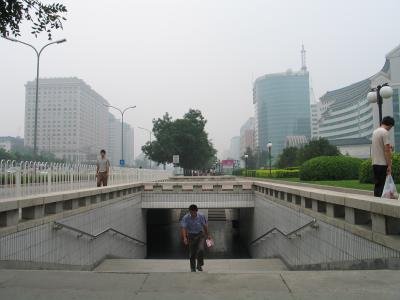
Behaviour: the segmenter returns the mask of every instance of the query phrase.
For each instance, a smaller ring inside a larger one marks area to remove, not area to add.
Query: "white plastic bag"
[[[209,238],[206,239],[206,244],[209,249],[211,247],[214,246],[214,242],[213,239]]]
[[[391,175],[387,175],[383,191],[381,198],[396,199],[397,199],[398,195],[397,191],[396,186],[393,179]]]

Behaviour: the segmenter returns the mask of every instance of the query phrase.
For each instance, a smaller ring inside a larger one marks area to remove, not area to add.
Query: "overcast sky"
[[[67,43],[52,46],[46,49],[41,60],[41,77],[63,77],[76,76],[82,79],[115,106],[137,105],[136,109],[127,113],[126,121],[132,125],[151,128],[153,118],[160,117],[167,111],[174,117],[180,117],[190,108],[200,109],[208,120],[207,128],[214,143],[219,151],[227,150],[231,136],[239,135],[239,127],[253,114],[252,95],[252,83],[255,78],[267,73],[285,71],[289,68],[296,70],[300,68],[300,49],[303,42],[307,51],[307,62],[316,98],[328,90],[336,89],[371,76],[383,67],[385,54],[400,44],[400,0],[273,0],[128,0],[60,0],[69,10],[63,30],[53,32],[54,39],[67,38]],[[24,125],[24,84],[35,77],[36,60],[33,51],[26,46],[0,39],[0,135],[23,135]],[[29,35],[29,29],[25,28],[20,39],[39,46],[47,42],[45,34],[37,39]],[[136,133],[135,150],[137,155],[141,146],[148,139],[148,134],[135,128]]]

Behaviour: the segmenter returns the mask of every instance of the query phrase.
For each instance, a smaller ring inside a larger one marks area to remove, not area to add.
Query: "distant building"
[[[230,151],[230,157],[228,157],[235,160],[239,160],[241,156],[240,151],[240,136],[236,136],[232,138],[231,137],[230,146],[229,153]]]
[[[385,63],[382,69],[374,75],[366,79],[342,88],[325,93],[320,99],[320,104],[321,114],[318,123],[318,136],[326,138],[332,143],[339,145],[343,148],[345,143],[349,143],[349,147],[357,146],[359,148],[360,141],[370,140],[372,135],[373,130],[379,126],[378,108],[376,104],[370,104],[367,100],[367,95],[371,88],[375,87],[380,84],[389,83],[393,89],[394,93],[392,99],[385,100],[383,104],[383,116],[390,115],[394,117],[396,124],[400,124],[399,94],[400,84],[400,45],[387,54]],[[400,126],[396,126],[390,133],[395,144],[395,150],[400,151]]]
[[[121,121],[109,113],[108,146],[107,155],[110,161],[111,165],[117,166],[120,164],[121,154],[122,156],[121,147]],[[134,129],[128,124],[124,123],[124,158],[126,166],[134,166]]]
[[[337,146],[341,154],[359,158],[366,159],[370,157],[371,151],[371,142],[369,139],[365,138],[352,138],[348,139],[342,139],[332,140],[329,142],[333,145]]]
[[[39,94],[37,140],[37,146],[39,151],[49,151],[55,154],[59,158],[65,159],[71,161],[85,161],[94,159],[102,148],[106,149],[108,142],[108,114],[107,101],[82,80],[75,77],[70,78],[43,78],[39,80]],[[36,81],[31,81],[26,84],[25,123],[25,145],[33,148],[34,140],[35,104],[35,99]]]
[[[95,161],[101,149],[105,149],[113,165],[118,165],[121,158],[121,122],[109,113],[107,106],[108,102],[81,79],[73,78],[47,78],[39,80],[39,100],[37,142],[38,150],[55,153],[56,157],[70,161]],[[33,148],[36,81],[30,81],[26,85],[25,128],[25,146]],[[134,130],[125,122],[124,127],[124,157],[126,165],[134,165]]]
[[[306,136],[287,136],[285,142],[285,148],[292,147],[300,147],[306,144],[307,144],[308,140]]]
[[[321,116],[320,109],[320,102],[316,102],[318,103],[312,103],[310,107],[311,111],[311,137],[313,138],[317,138],[319,135],[319,130],[318,121],[319,121]]]
[[[247,148],[251,148],[254,152],[255,148],[255,118],[251,117],[244,123],[240,129],[240,155],[241,157],[245,153]]]
[[[323,137],[329,140],[360,138],[370,138],[374,129],[373,120],[373,110],[372,106],[367,100],[367,95],[371,88],[371,83],[370,79],[364,80],[340,89],[328,92],[320,98],[320,102],[323,109],[319,122],[319,129],[318,133],[319,137]]]
[[[16,150],[21,149],[24,145],[24,139],[23,139],[19,137],[3,136],[1,137],[0,138],[0,148],[4,149],[6,151]]]
[[[262,150],[267,150],[267,144],[270,140],[273,144],[272,151],[272,156],[277,158],[285,146],[285,141],[287,136],[304,136],[308,138],[311,136],[310,104],[309,81],[309,71],[303,70],[296,72],[290,70],[284,73],[268,74],[256,79],[253,89],[253,101],[255,109],[255,146]]]

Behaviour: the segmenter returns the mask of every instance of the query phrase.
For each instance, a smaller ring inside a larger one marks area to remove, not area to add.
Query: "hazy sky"
[[[67,38],[67,43],[52,46],[46,49],[41,60],[41,77],[63,77],[76,76],[82,79],[115,106],[137,105],[136,109],[127,113],[126,121],[132,125],[151,128],[153,118],[162,116],[167,110],[173,117],[180,117],[190,108],[199,108],[208,120],[207,128],[214,143],[219,151],[228,149],[231,136],[238,135],[240,126],[253,114],[252,95],[252,81],[260,75],[300,68],[300,49],[303,42],[307,51],[307,62],[316,98],[331,89],[335,89],[366,78],[380,70],[384,63],[384,55],[400,43],[400,0],[394,0],[241,0],[112,0],[60,0],[69,10],[63,31],[54,31],[54,39]],[[0,39],[0,135],[23,135],[24,121],[24,84],[35,77],[36,60],[33,51],[26,46]],[[39,46],[47,42],[45,34],[37,39],[29,35],[29,31],[26,27],[20,39]],[[137,155],[141,145],[148,139],[148,134],[135,128],[136,134],[135,149]]]

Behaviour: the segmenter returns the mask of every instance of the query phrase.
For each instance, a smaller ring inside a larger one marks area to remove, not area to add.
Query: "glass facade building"
[[[309,73],[306,71],[293,72],[289,71],[285,73],[270,74],[257,78],[253,87],[253,101],[255,109],[255,139],[256,147],[262,150],[267,150],[267,144],[269,141],[273,144],[272,151],[272,156],[275,158],[280,154],[285,146],[286,136],[304,136],[309,139],[311,135],[311,123],[309,81]]]
[[[395,120],[395,124],[396,124],[394,128],[395,150],[396,152],[400,152],[400,111],[399,107],[400,101],[399,88],[394,88],[393,91],[393,99],[392,97],[393,103],[393,116]]]
[[[321,104],[325,109],[319,121],[319,136],[331,140],[357,138],[365,138],[370,139],[374,128],[373,123],[372,105],[367,100],[367,94],[371,88],[371,83],[370,79],[367,79],[337,90],[330,91],[320,98]]]

